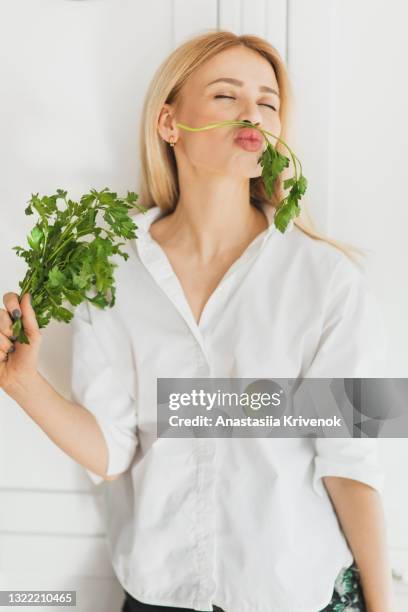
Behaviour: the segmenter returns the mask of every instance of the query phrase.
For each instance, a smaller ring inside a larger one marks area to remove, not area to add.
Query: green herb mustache
[[[284,169],[289,166],[290,162],[289,158],[279,153],[272,145],[266,136],[271,136],[284,145],[289,152],[294,168],[294,176],[284,181],[283,185],[284,189],[291,188],[289,194],[279,203],[274,218],[274,223],[278,230],[284,233],[293,218],[299,216],[301,209],[299,205],[299,201],[306,191],[307,187],[307,180],[302,173],[302,166],[300,161],[291,149],[282,139],[252,123],[245,121],[224,121],[197,128],[193,128],[181,123],[175,124],[182,129],[193,132],[233,125],[256,129],[261,132],[266,142],[266,147],[258,161],[262,167],[262,178],[265,186],[265,190],[269,198],[272,196],[275,180]],[[299,162],[299,172],[297,167],[296,162]]]

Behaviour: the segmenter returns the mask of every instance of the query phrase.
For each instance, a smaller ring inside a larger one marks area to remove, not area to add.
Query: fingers
[[[12,328],[13,322],[9,314],[6,310],[2,309],[0,309],[0,334],[3,334],[9,338],[16,338],[12,335],[13,333]]]
[[[6,310],[0,308],[0,361],[2,362],[7,361],[9,352],[14,351],[15,346],[11,343],[17,338],[11,334],[13,334],[12,329],[12,320],[10,316]]]
[[[12,342],[2,333],[0,333],[0,358],[3,362],[7,359],[8,355],[9,352],[13,352],[15,348]]]
[[[21,298],[20,303],[18,294],[13,292],[9,292],[3,295],[3,302],[12,321],[11,325],[16,319],[21,318],[23,327],[27,337],[35,339],[40,337],[39,328],[35,312],[31,304],[30,295],[29,293],[24,293]],[[13,330],[8,330],[12,336]]]
[[[8,292],[3,295],[3,303],[5,307],[12,319],[16,319],[21,317],[21,311],[20,304],[18,298],[18,294],[13,292]]]

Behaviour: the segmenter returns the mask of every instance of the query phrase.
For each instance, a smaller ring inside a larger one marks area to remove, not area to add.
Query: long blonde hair
[[[179,196],[179,190],[176,159],[172,148],[161,137],[157,129],[159,116],[164,103],[177,104],[180,90],[190,75],[205,62],[225,50],[233,47],[244,46],[255,51],[268,60],[275,72],[280,94],[280,112],[281,129],[280,138],[293,148],[287,137],[293,105],[293,94],[287,71],[284,62],[276,48],[267,41],[254,35],[237,35],[227,30],[211,29],[182,42],[163,62],[156,71],[146,93],[141,117],[139,149],[140,161],[139,197],[137,202],[147,208],[157,205],[164,212],[172,211],[176,207]],[[339,249],[358,264],[353,252],[362,255],[366,254],[353,245],[342,243],[317,231],[307,209],[307,201],[304,195],[301,201],[302,211],[299,217],[294,219],[294,224],[311,238],[324,241]],[[282,172],[275,182],[275,189],[270,199],[266,193],[262,177],[250,178],[250,202],[259,208],[264,204],[276,208],[285,195],[282,182],[294,171],[290,168]],[[288,156],[287,149],[279,142],[271,142],[281,154]]]

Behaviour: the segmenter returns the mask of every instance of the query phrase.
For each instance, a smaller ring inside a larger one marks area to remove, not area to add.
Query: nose
[[[241,121],[245,122],[256,125],[256,126],[260,126],[260,122],[258,121],[253,121],[248,119],[244,119]]]

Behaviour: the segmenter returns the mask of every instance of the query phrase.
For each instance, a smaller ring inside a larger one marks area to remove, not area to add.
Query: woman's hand
[[[42,339],[39,327],[30,300],[30,295],[27,293],[23,295],[19,304],[18,294],[11,292],[3,294],[3,302],[6,309],[0,309],[0,387],[6,391],[12,387],[27,382],[37,374],[39,352]],[[29,341],[29,345],[18,342],[12,335],[12,323],[20,316],[24,330]]]

